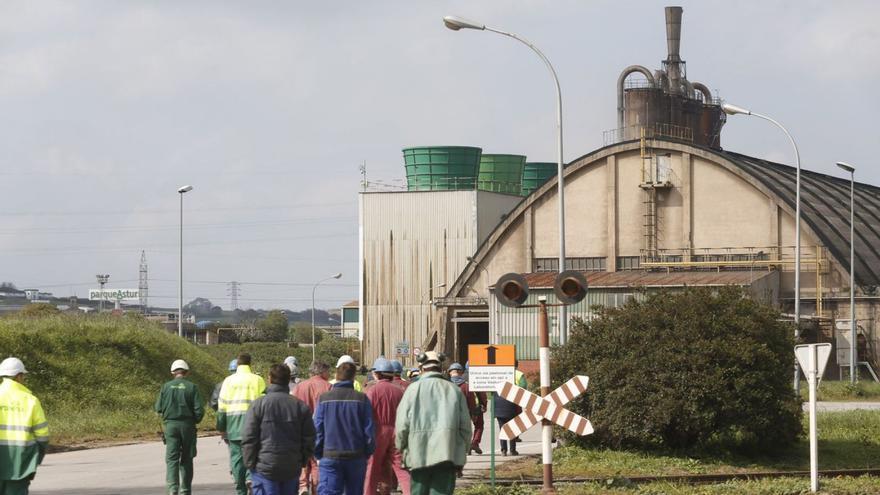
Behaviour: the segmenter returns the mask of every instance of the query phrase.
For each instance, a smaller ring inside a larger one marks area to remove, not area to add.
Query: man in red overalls
[[[310,368],[311,378],[301,382],[296,386],[291,394],[306,403],[310,410],[313,416],[320,396],[332,388],[332,386],[329,382],[330,367],[325,363],[316,361],[311,364]],[[299,491],[300,495],[305,494],[312,494],[316,493],[318,482],[318,466],[314,456],[306,462],[303,462],[303,469],[300,476]]]
[[[468,383],[464,376],[464,367],[458,363],[453,363],[449,366],[448,371],[451,381],[459,387],[465,396],[468,408],[474,428],[470,450],[482,455],[480,444],[484,427],[484,421],[483,416],[486,410],[488,402],[485,392],[470,392]]]
[[[404,392],[401,387],[393,383],[394,373],[394,368],[391,362],[381,357],[374,362],[373,368],[374,384],[367,389],[366,394],[372,406],[375,431],[376,449],[368,461],[364,495],[376,495],[379,482],[383,482],[383,494],[389,493],[392,482],[389,478],[389,464],[396,476],[400,490],[405,495],[410,495],[410,475],[401,465],[401,455],[395,446],[395,424],[398,405],[403,397]]]

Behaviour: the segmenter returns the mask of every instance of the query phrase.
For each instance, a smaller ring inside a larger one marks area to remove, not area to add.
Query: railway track
[[[581,483],[606,483],[610,480],[617,480],[634,484],[643,484],[657,482],[662,482],[686,484],[712,484],[738,480],[751,480],[787,477],[810,477],[810,471],[763,471],[761,472],[751,472],[720,474],[671,475],[661,476],[627,476],[603,477],[555,478],[554,483],[564,484]],[[868,468],[866,469],[855,469],[823,470],[819,471],[820,478],[827,478],[843,476],[855,477],[860,476],[880,476],[880,468]],[[496,478],[496,485],[508,486],[513,484],[536,485],[542,485],[542,478],[524,478],[520,479],[504,478]],[[488,476],[482,479],[468,478],[462,481],[473,483],[488,483]]]

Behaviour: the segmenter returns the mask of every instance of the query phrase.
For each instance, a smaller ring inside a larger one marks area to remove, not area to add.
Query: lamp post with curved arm
[[[183,297],[183,200],[184,194],[192,190],[194,186],[190,185],[185,185],[177,189],[180,197],[180,214],[179,237],[179,291],[178,332],[179,337],[183,338],[182,319]]]
[[[800,227],[801,223],[801,202],[800,198],[801,184],[801,169],[799,151],[797,145],[788,130],[781,124],[775,120],[767,116],[756,113],[744,108],[728,103],[722,103],[722,109],[726,115],[732,115],[742,114],[756,117],[771,122],[784,132],[788,138],[795,152],[796,164],[796,192],[795,241],[795,338],[799,338],[800,308],[801,243]],[[794,390],[797,395],[799,384],[799,370],[797,361],[795,359],[794,368]]]
[[[844,162],[837,162],[836,165],[845,171],[850,173],[851,179],[850,198],[851,202],[850,207],[850,222],[851,226],[850,233],[850,308],[851,336],[850,349],[851,353],[850,360],[850,378],[852,385],[859,381],[856,372],[856,363],[857,355],[856,348],[857,330],[855,314],[854,297],[855,286],[854,265],[854,177],[855,167]]]
[[[455,16],[446,16],[443,20],[446,27],[454,31],[458,31],[462,29],[473,29],[493,32],[516,40],[522,43],[532,50],[542,61],[550,73],[554,82],[556,94],[557,126],[557,187],[558,203],[559,273],[566,270],[565,228],[564,183],[563,173],[564,165],[563,156],[562,105],[561,88],[558,77],[554,68],[547,57],[532,43],[516,34],[489,27],[480,23]],[[559,315],[559,328],[560,340],[563,345],[568,337],[568,327],[567,310],[565,306],[558,307]]]

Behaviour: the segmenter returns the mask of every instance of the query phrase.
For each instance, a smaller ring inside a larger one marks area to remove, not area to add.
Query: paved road
[[[153,495],[163,493],[165,472],[164,457],[164,447],[161,441],[130,445],[53,454],[47,456],[31,486],[31,495]],[[201,437],[198,442],[198,455],[195,460],[194,495],[233,494],[232,481],[229,473],[227,447],[216,437]],[[466,475],[477,476],[480,471],[489,470],[489,433],[487,429],[482,442],[483,456],[469,456]],[[519,450],[522,455],[540,453],[540,433],[536,429],[525,434]],[[515,458],[498,456],[496,462],[500,463]]]

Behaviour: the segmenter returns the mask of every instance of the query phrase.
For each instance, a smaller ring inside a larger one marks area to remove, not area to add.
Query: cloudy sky
[[[173,307],[176,301],[179,186],[190,183],[196,188],[186,195],[186,297],[204,296],[228,309],[227,281],[241,281],[241,307],[310,307],[311,283],[340,271],[344,278],[318,290],[318,306],[329,308],[356,297],[358,167],[365,162],[368,180],[398,184],[404,173],[400,149],[408,145],[459,144],[482,146],[485,151],[524,154],[534,161],[555,160],[555,114],[553,86],[542,64],[525,46],[488,32],[445,30],[440,18],[458,14],[523,35],[542,49],[555,65],[563,89],[566,162],[604,145],[602,132],[616,126],[615,82],[621,69],[633,63],[657,69],[665,55],[664,2],[652,1],[260,1],[83,1],[3,0],[0,9],[0,280],[63,294],[86,295],[97,273],[111,273],[110,287],[137,287],[139,254],[145,250],[149,264],[151,304]],[[857,165],[859,181],[880,185],[877,163],[880,65],[880,1],[685,1],[681,51],[691,80],[703,82],[725,99],[782,121],[799,142],[804,168],[838,176],[835,160]],[[761,120],[731,117],[721,139],[726,149],[793,164],[785,135]]]

